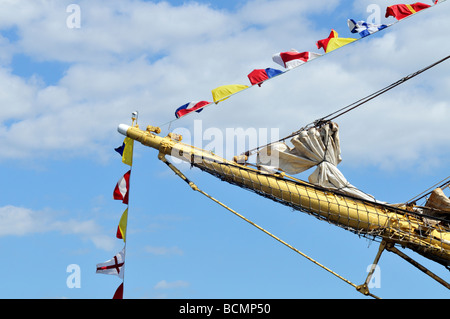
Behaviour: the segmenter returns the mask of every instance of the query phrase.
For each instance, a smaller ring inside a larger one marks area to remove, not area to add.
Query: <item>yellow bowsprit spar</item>
[[[408,248],[450,269],[450,230],[448,217],[443,218],[423,214],[424,211],[414,205],[391,205],[361,198],[303,181],[282,173],[270,173],[237,161],[230,161],[202,149],[182,143],[170,134],[165,137],[158,136],[160,129],[149,125],[145,131],[139,129],[137,124],[132,126],[121,124],[118,129],[120,133],[147,146],[159,151],[158,158],[166,164],[195,190],[200,192],[253,225],[356,288],[361,293],[379,298],[369,292],[368,284],[382,252],[386,249],[397,254],[446,287],[450,290],[450,284],[427,269],[397,249],[396,246]],[[227,182],[252,191],[260,195],[316,217],[363,236],[381,241],[380,248],[375,258],[374,265],[364,284],[356,285],[335,273],[281,240],[213,198],[201,190],[166,159],[165,155],[171,155],[184,161]],[[435,207],[429,207],[428,209],[445,215],[450,213]]]

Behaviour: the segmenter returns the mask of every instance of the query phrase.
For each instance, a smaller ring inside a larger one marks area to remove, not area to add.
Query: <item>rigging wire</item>
[[[383,94],[396,87],[415,77],[441,63],[445,61],[450,58],[450,55],[436,62],[403,78],[380,90],[360,100],[353,103],[330,114],[320,119],[319,118],[319,122],[328,121],[332,121],[338,117],[343,115],[377,97],[382,94]],[[338,114],[333,117],[329,117],[335,114]]]
[[[383,32],[389,28],[400,22],[407,20],[418,14],[421,14],[427,10],[421,10],[414,13],[392,23],[387,25],[387,27],[380,30],[374,33]],[[199,109],[200,110],[214,104],[218,105],[217,104],[222,101],[227,99],[232,96],[240,93],[251,88],[255,87],[255,85],[251,85],[244,89],[222,98],[214,102],[211,102],[204,106]],[[262,81],[256,84],[260,85],[264,82],[275,78],[296,68],[305,64],[302,64],[298,66],[293,68],[289,68],[276,75],[271,78]],[[162,127],[168,125],[168,129],[169,131],[173,122],[177,121],[182,117],[176,118],[158,126],[158,127]],[[319,56],[315,60],[329,54],[335,53],[336,49],[326,53]],[[435,7],[437,5],[447,1],[448,0],[440,0],[428,9]],[[356,38],[352,43],[353,44],[357,42],[366,38],[367,37]],[[186,116],[190,114],[195,113],[193,112],[184,115]]]
[[[411,204],[416,202],[427,196],[436,188],[440,188],[442,189],[446,187],[450,186],[450,175],[442,180],[436,183],[421,193],[412,198],[408,201],[407,200],[406,204]]]
[[[310,123],[298,130],[285,137],[274,142],[269,143],[263,146],[260,146],[250,150],[243,153],[248,156],[252,155],[256,151],[264,147],[266,147],[276,143],[284,141],[289,138],[293,137],[303,131],[313,126],[318,127],[343,115],[353,110],[383,94],[415,77],[449,59],[450,59],[450,54],[448,56],[439,60],[428,66],[408,75],[389,85],[363,98],[337,110],[311,123]]]

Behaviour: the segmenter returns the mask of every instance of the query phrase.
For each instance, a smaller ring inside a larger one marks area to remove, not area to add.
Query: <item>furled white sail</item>
[[[363,192],[348,182],[337,166],[341,161],[339,135],[339,128],[337,124],[332,121],[318,128],[314,127],[304,131],[302,131],[291,139],[292,147],[283,142],[278,142],[270,145],[260,150],[257,157],[257,165],[263,169],[273,172],[273,171],[280,170],[292,175],[300,173],[312,167],[317,166],[313,173],[308,178],[310,183],[334,190],[340,191],[349,195],[368,200],[375,201],[374,197]]]
[[[441,188],[435,188],[430,194],[425,205],[425,212],[427,215],[436,217],[443,218],[450,221],[450,199],[445,194]]]

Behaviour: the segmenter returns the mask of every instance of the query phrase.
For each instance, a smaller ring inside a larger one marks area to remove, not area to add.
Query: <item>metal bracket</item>
[[[386,248],[387,250],[392,252],[396,254],[407,261],[420,270],[441,284],[448,289],[450,289],[450,284],[429,270],[425,267],[414,260],[405,254],[400,251],[391,243],[389,243]]]
[[[365,295],[369,295],[375,298],[379,299],[380,298],[370,293],[368,286],[369,283],[372,277],[380,258],[382,253],[386,248],[387,243],[383,240],[380,244],[379,249],[366,279],[364,283],[356,287],[356,290],[360,292]]]

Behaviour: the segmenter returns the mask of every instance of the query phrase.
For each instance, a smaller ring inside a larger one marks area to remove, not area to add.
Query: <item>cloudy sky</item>
[[[124,245],[115,235],[116,227],[125,205],[111,198],[115,184],[128,169],[114,150],[124,139],[116,130],[120,123],[130,124],[131,112],[138,110],[140,126],[161,125],[164,134],[175,129],[190,133],[199,128],[225,134],[227,129],[253,129],[285,136],[311,122],[384,87],[448,55],[450,47],[448,40],[450,5],[447,1],[417,14],[381,32],[351,44],[206,109],[173,122],[176,108],[190,101],[211,100],[211,90],[225,84],[249,84],[247,74],[254,69],[278,66],[271,60],[274,53],[291,50],[320,52],[315,41],[326,38],[333,28],[343,37],[360,38],[348,31],[347,18],[393,23],[396,19],[384,17],[386,6],[400,2],[380,0],[346,1],[338,0],[316,1],[175,1],[160,2],[137,0],[93,1],[1,0],[0,11],[0,168],[6,179],[0,188],[0,241],[3,253],[1,298],[110,298],[121,281],[115,276],[95,274],[95,264],[111,259]],[[136,144],[131,183],[125,285],[125,298],[356,298],[362,297],[353,289],[189,189],[157,160],[156,152]],[[448,176],[450,62],[446,62],[338,119],[343,159],[340,169],[351,183],[386,202],[404,202]],[[377,244],[244,191],[181,165],[186,174],[201,188],[353,282],[362,283],[377,251]],[[381,286],[372,292],[386,298],[448,298],[448,291],[399,258],[385,252],[381,260]],[[75,264],[81,269],[80,288],[67,287],[67,266]],[[444,278],[449,274],[443,267],[419,257],[420,261]],[[201,147],[209,143],[207,135],[200,136]],[[269,136],[259,136],[261,142]]]

